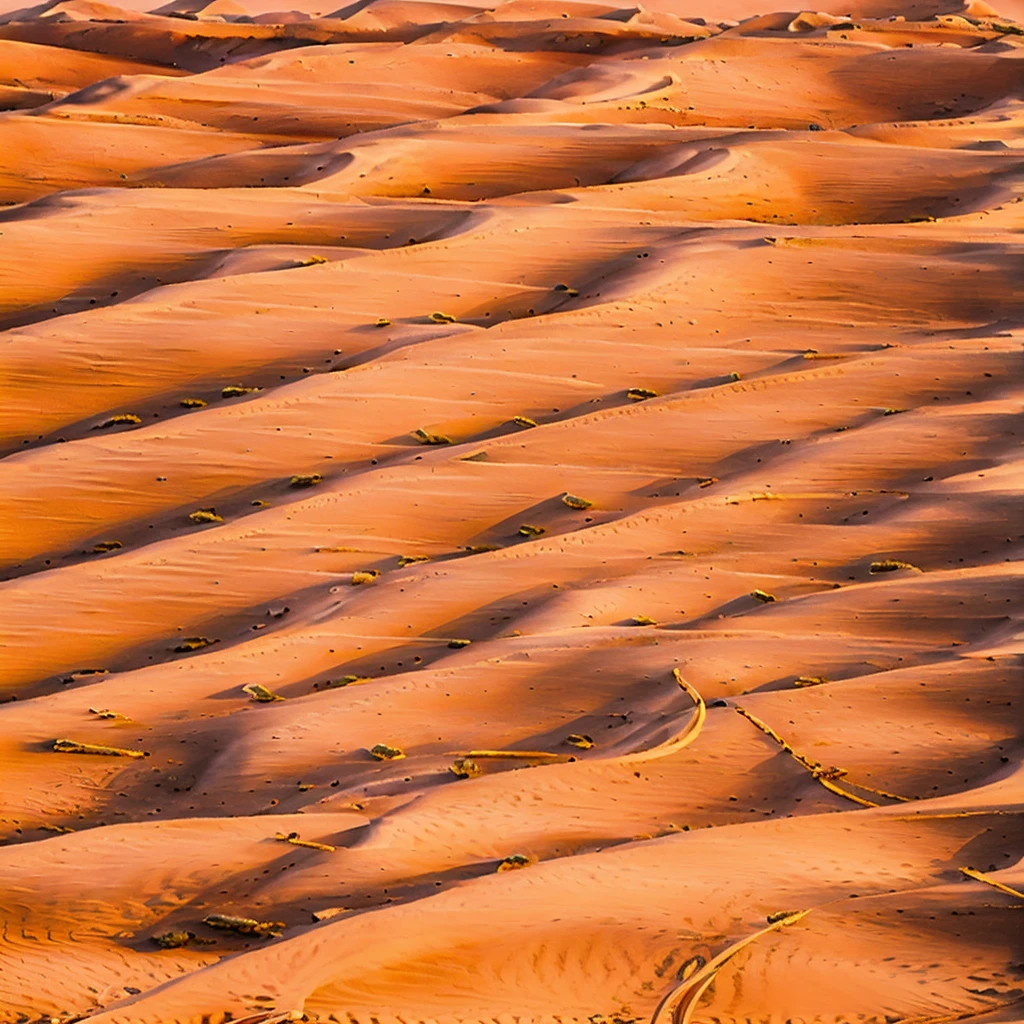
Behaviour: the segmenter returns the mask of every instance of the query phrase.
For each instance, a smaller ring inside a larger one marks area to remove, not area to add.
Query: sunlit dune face
[[[777,14],[749,1],[621,6],[583,0],[468,3],[175,0],[160,8],[77,0],[25,8],[0,0],[0,832],[0,1023],[683,1024],[1010,1021],[1020,1015],[1021,799],[1021,293],[1023,8],[953,0],[862,0]]]

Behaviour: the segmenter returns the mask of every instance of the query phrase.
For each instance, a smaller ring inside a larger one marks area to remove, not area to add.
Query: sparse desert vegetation
[[[406,757],[405,752],[399,747],[384,743],[379,743],[371,747],[369,751],[372,756],[377,760],[388,761],[403,759]]]
[[[141,417],[133,413],[120,413],[111,416],[97,425],[97,429],[102,429],[117,426],[137,425],[142,423]]]
[[[569,493],[565,493],[561,500],[564,505],[569,508],[575,510],[586,510],[592,506],[592,502],[588,499]]]
[[[251,935],[263,937],[276,937],[283,931],[286,926],[283,922],[262,922],[252,918],[217,913],[210,914],[203,918],[203,923],[211,928],[236,932],[242,935]]]
[[[546,528],[542,526],[531,524],[521,524],[518,529],[518,534],[524,537],[530,538],[534,538],[542,535],[546,532]]]
[[[499,861],[496,869],[499,873],[524,868],[529,866],[531,862],[529,857],[523,854],[515,853],[506,856]]]
[[[472,778],[480,775],[482,770],[475,760],[469,757],[459,757],[454,760],[449,770],[459,778]]]
[[[275,840],[288,843],[290,845],[316,850],[323,852],[334,852],[336,848],[332,845],[309,840],[302,840],[297,832],[285,833],[279,832],[275,834]]]
[[[218,639],[213,639],[203,636],[183,637],[173,649],[177,653],[189,653],[197,651],[217,643]]]
[[[564,741],[567,744],[582,749],[591,749],[594,745],[593,738],[585,734],[572,733],[567,736]]]
[[[886,573],[903,570],[919,572],[922,571],[918,567],[910,563],[904,561],[893,559],[885,559],[871,562],[869,569],[870,574]]]
[[[65,739],[56,739],[52,745],[52,749],[59,753],[96,755],[114,757],[140,758],[146,756],[144,751],[101,744],[86,743]]]
[[[55,1024],[1021,1024],[1022,582],[1021,476],[1024,0],[823,0],[819,11],[733,0],[635,4],[362,0],[334,9],[303,0],[0,2],[0,744],[1,1024]]]
[[[191,522],[195,524],[207,524],[220,523],[224,521],[222,516],[212,507],[206,507],[191,512],[188,517]]]
[[[399,567],[405,567],[423,562],[430,561],[429,556],[423,555],[403,555],[399,557],[398,562]]]
[[[256,683],[250,683],[242,687],[243,692],[249,695],[252,700],[258,703],[271,703],[281,701],[285,699],[262,684]]]
[[[652,389],[644,387],[632,387],[627,390],[626,394],[629,399],[636,402],[643,401],[657,397],[658,393]]]
[[[420,443],[426,445],[447,445],[453,443],[451,438],[446,435],[432,432],[418,427],[413,433]]]

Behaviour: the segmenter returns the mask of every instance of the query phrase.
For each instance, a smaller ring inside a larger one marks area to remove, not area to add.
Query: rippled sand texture
[[[275,12],[274,0],[177,0],[151,13],[71,0],[0,17],[0,427],[1,689],[0,1020],[154,1024],[301,1019],[359,1024],[1024,1022],[1021,712],[1023,289],[1024,4],[863,0],[852,14],[758,14],[751,0],[618,8],[579,0],[513,0],[497,7],[390,0]],[[260,922],[226,930],[203,922],[218,913]]]

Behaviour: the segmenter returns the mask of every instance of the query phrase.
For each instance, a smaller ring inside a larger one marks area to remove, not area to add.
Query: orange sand
[[[325,1021],[347,1024],[876,1024],[1024,1022],[1021,705],[1024,34],[1023,0],[830,0],[826,12],[770,13],[753,0],[620,6],[583,0],[513,0],[500,4],[365,0],[337,9],[314,0],[175,0],[158,9],[75,0],[24,8],[5,0],[0,13],[0,753],[0,1020],[128,1024]],[[265,937],[210,928],[211,913],[280,923]],[[55,752],[57,738],[146,753],[138,758]],[[375,744],[401,747],[403,760],[375,760]],[[154,942],[168,931],[194,934],[175,949]]]

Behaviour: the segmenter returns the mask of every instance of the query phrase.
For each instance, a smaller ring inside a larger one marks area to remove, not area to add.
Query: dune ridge
[[[0,1023],[275,1024],[288,1020],[373,1024],[1019,1024],[1024,1021],[1021,673],[1024,138],[1024,8],[1018,0],[835,0],[820,11],[773,12],[756,3],[362,0],[340,7],[306,0],[172,0],[168,4],[3,1],[0,28]]]

